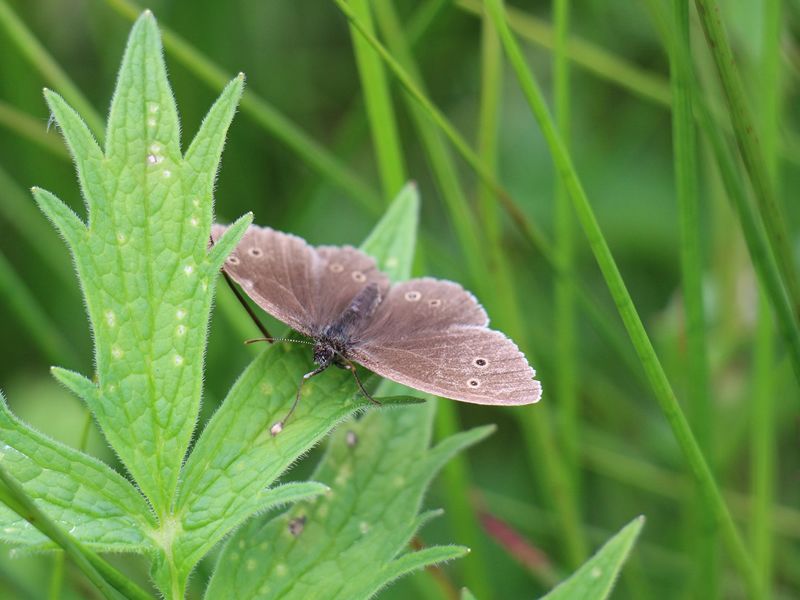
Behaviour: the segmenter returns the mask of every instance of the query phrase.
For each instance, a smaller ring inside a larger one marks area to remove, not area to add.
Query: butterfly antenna
[[[251,344],[261,342],[288,342],[304,344],[313,345],[315,343],[307,340],[300,340],[289,338],[280,338],[264,337],[262,338],[256,338],[245,340],[244,344]]]
[[[291,407],[285,416],[281,420],[277,422],[270,428],[270,432],[273,437],[278,435],[283,429],[287,421],[292,415],[299,403],[303,386],[307,380],[325,370],[330,365],[325,365],[319,367],[312,371],[307,373],[303,376],[297,391],[295,399]]]

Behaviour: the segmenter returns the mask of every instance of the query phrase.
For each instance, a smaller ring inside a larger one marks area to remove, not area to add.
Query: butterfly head
[[[314,362],[321,367],[327,367],[331,365],[336,354],[334,347],[326,340],[318,340],[314,346],[314,352],[313,354]]]

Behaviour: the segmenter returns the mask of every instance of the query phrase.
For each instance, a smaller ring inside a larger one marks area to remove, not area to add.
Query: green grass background
[[[499,431],[440,476],[426,502],[448,513],[423,531],[423,542],[458,542],[474,547],[471,556],[436,573],[420,573],[381,593],[383,598],[447,598],[465,584],[480,598],[532,598],[545,592],[622,525],[641,513],[648,521],[614,595],[620,598],[746,598],[741,570],[700,499],[679,445],[653,393],[563,188],[558,183],[548,146],[504,57],[493,26],[475,13],[476,1],[372,2],[374,27],[395,58],[424,82],[424,90],[513,198],[523,219],[545,235],[544,249],[534,247],[475,174],[361,41],[358,65],[347,20],[334,2],[182,1],[149,3],[161,26],[174,31],[228,76],[244,71],[249,92],[231,129],[217,186],[217,215],[226,222],[251,209],[257,222],[301,235],[313,243],[359,243],[406,178],[417,180],[423,202],[416,272],[457,280],[475,291],[497,326],[515,337],[535,366],[545,389],[542,404],[521,409],[488,408],[440,402],[440,433],[494,421]],[[738,216],[728,198],[737,193],[755,207],[746,165],[737,157],[725,182],[704,129],[698,129],[695,157],[684,142],[674,149],[670,78],[671,1],[515,2],[524,13],[511,12],[529,66],[545,93],[578,174],[641,318],[737,525],[750,562],[768,597],[789,598],[800,596],[800,428],[797,380],[766,296],[761,296]],[[16,414],[43,431],[77,447],[83,443],[87,418],[78,400],[57,385],[47,372],[51,363],[91,373],[91,343],[79,291],[64,244],[35,207],[27,189],[34,184],[53,191],[78,211],[82,208],[74,171],[47,113],[40,89],[52,87],[101,127],[134,10],[122,0],[0,0],[0,384]],[[798,3],[722,1],[722,21],[728,32],[792,256],[797,254],[796,188],[800,155],[798,128]],[[252,354],[240,341],[257,330],[217,309],[212,323],[204,411],[208,416]],[[217,94],[213,71],[166,41],[168,65],[187,141]],[[689,17],[695,84],[690,95],[708,105],[725,150],[735,148],[721,86],[693,5]],[[10,557],[0,554],[0,597],[43,598],[60,562],[50,557]],[[481,512],[502,520],[538,552],[524,564],[479,526]],[[79,573],[66,563],[64,597],[97,597]],[[115,463],[96,430],[89,428],[88,450]],[[115,557],[122,569],[146,578],[138,561]],[[20,32],[34,36],[55,63],[49,65]],[[291,475],[307,475],[318,455],[312,453]],[[199,591],[213,562],[207,561],[195,579]],[[554,276],[553,262],[574,274],[564,280]],[[228,290],[220,286],[219,309],[232,302]],[[675,103],[676,123],[694,120]],[[67,86],[71,83],[85,98],[85,108]],[[361,15],[367,2],[349,3]]]

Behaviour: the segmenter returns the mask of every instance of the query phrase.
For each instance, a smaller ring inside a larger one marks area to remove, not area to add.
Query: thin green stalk
[[[472,278],[478,286],[478,294],[491,300],[498,295],[507,298],[507,302],[516,296],[508,270],[500,262],[500,269],[492,273],[488,273],[483,252],[475,242],[480,236],[466,202],[455,165],[439,133],[430,129],[426,110],[411,101],[409,107],[417,125],[417,131],[421,138],[431,160],[432,167],[453,220],[463,249],[468,258]],[[547,408],[537,407],[521,413],[526,442],[531,456],[546,456],[545,467],[541,472],[543,485],[552,490],[555,498],[554,504],[563,524],[565,546],[570,563],[577,565],[586,557],[586,546],[581,533],[575,497],[570,494],[569,479],[560,460],[546,413]],[[399,57],[398,63],[416,87],[420,78],[391,3],[384,0],[374,2],[376,18],[394,54]],[[512,304],[510,313],[497,311],[509,320],[508,331],[526,347],[531,348],[524,342],[525,332],[517,307]],[[489,284],[497,289],[495,294],[490,293]]]
[[[351,35],[363,93],[371,133],[384,193],[384,198],[388,201],[404,186],[407,178],[404,159],[400,143],[394,109],[383,63],[372,47],[351,26]],[[370,31],[374,30],[369,0],[349,0],[352,8],[359,18]]]
[[[779,270],[760,220],[754,208],[747,198],[734,161],[719,131],[713,124],[707,110],[701,102],[696,102],[697,113],[701,118],[701,125],[715,155],[716,161],[726,193],[736,212],[743,232],[753,266],[760,282],[770,299],[779,329],[785,341],[790,361],[796,380],[800,385],[800,328],[795,314],[780,280]]]
[[[772,320],[768,300],[762,290],[759,295],[758,321],[754,354],[754,387],[751,405],[752,413],[751,471],[752,503],[752,518],[750,524],[750,540],[757,569],[769,593],[771,588],[773,561],[774,498],[776,462],[774,362]]]
[[[50,584],[48,590],[48,600],[60,600],[62,597],[64,575],[65,557],[65,552],[58,550],[53,556],[53,567],[51,575]]]
[[[382,205],[381,197],[326,149],[270,104],[252,91],[246,90],[239,105],[241,110],[292,150],[312,167],[344,191],[364,208],[374,215],[380,214]],[[161,23],[159,28],[164,46],[169,53],[179,62],[215,91],[221,91],[232,77],[215,63],[207,58],[194,47]],[[143,11],[134,3],[127,0],[106,0],[107,4],[133,22]]]
[[[744,87],[721,17],[720,8],[716,0],[694,0],[710,51],[714,58],[729,108],[730,116],[738,146],[751,182],[770,245],[775,255],[782,279],[787,289],[795,315],[800,313],[800,289],[785,218],[770,178],[766,160],[759,142],[755,123],[748,107]]]
[[[63,530],[43,512],[25,492],[17,480],[10,476],[0,463],[0,500],[18,515],[30,523],[64,550],[75,563],[106,598],[151,600],[151,598],[146,592],[92,551],[85,547]]]
[[[711,400],[702,279],[704,262],[701,247],[701,225],[699,211],[697,143],[693,110],[694,80],[691,56],[689,21],[689,0],[672,0],[672,25],[669,48],[673,105],[672,120],[675,179],[680,222],[680,248],[683,300],[686,321],[687,401],[690,420],[700,447],[713,465],[713,445],[712,441],[713,405]],[[699,493],[690,510],[694,513],[688,521],[688,540],[698,565],[697,575],[692,582],[692,594],[708,599],[717,598],[718,567],[716,542],[714,532],[714,513]]]
[[[415,130],[420,139],[428,157],[434,175],[452,222],[462,250],[465,256],[471,280],[477,290],[479,296],[488,296],[489,282],[485,259],[482,250],[481,236],[473,215],[470,211],[459,179],[459,175],[448,149],[438,131],[431,128],[424,110],[405,96],[407,100],[409,111],[415,126]],[[399,58],[398,62],[418,89],[424,94],[420,76],[390,0],[378,0],[373,2],[375,15],[384,35]],[[375,40],[374,36],[354,13],[353,27],[363,35],[365,32]]]
[[[547,142],[565,185],[568,189],[586,236],[649,379],[661,409],[668,422],[694,476],[721,529],[723,539],[734,562],[744,578],[751,598],[764,598],[763,591],[749,555],[700,448],[694,436],[638,314],[595,216],[571,159],[562,142],[538,85],[528,69],[523,56],[506,22],[503,7],[499,0],[486,0],[507,53],[526,98]]]
[[[0,101],[0,125],[36,144],[60,158],[69,159],[69,154],[62,142],[53,135],[49,134],[44,126],[43,120],[37,119],[7,103]]]
[[[773,348],[774,341],[772,316],[764,289],[760,285],[758,317],[754,355],[754,390],[752,408],[752,431],[751,446],[752,452],[751,475],[753,502],[753,514],[750,536],[756,567],[766,587],[767,593],[772,593],[773,567],[773,508],[776,482],[777,462],[776,400],[774,378],[775,360]],[[762,58],[760,68],[762,85],[761,104],[763,146],[768,174],[775,190],[780,193],[779,163],[777,156],[777,144],[781,119],[781,62],[782,0],[767,0],[763,3],[764,19],[762,34]]]
[[[433,23],[449,5],[452,0],[429,0],[417,9],[415,13],[411,15],[405,28],[407,42],[412,48],[417,43],[430,28]]]
[[[670,107],[671,97],[669,83],[664,77],[649,72],[611,53],[599,46],[576,37],[570,37],[566,42],[565,52],[567,57],[579,67],[627,90],[644,99],[666,107]],[[558,34],[554,27],[542,20],[519,9],[508,7],[507,12],[509,24],[512,30],[525,40],[548,50],[555,50]],[[482,0],[456,0],[455,6],[471,14],[482,15]]]
[[[458,542],[471,548],[471,554],[464,559],[464,567],[462,571],[465,585],[479,597],[489,599],[493,597],[490,575],[486,562],[487,549],[475,512],[470,505],[468,492],[471,487],[471,476],[469,463],[463,454],[459,460],[453,460],[444,468],[441,475],[447,500],[447,515],[453,526],[453,530]],[[435,424],[437,439],[446,439],[461,430],[455,403],[446,400],[438,402]]]
[[[578,365],[576,331],[576,309],[573,289],[562,277],[555,280],[554,300],[555,320],[556,385],[561,431],[565,461],[569,468],[573,487],[579,490],[579,461],[578,456],[580,441],[578,395]],[[556,32],[554,50],[554,98],[556,123],[563,140],[568,145],[571,132],[570,97],[570,73],[567,53],[570,24],[570,0],[556,0],[553,4],[553,19]],[[575,272],[575,248],[574,221],[569,197],[563,184],[556,174],[554,192],[554,222],[556,255],[564,272]]]
[[[9,37],[26,59],[35,66],[49,84],[60,92],[62,96],[82,114],[87,124],[96,136],[101,137],[104,130],[104,124],[98,113],[77,87],[45,49],[26,26],[24,22],[20,20],[5,0],[0,0],[0,23],[7,31]]]
[[[32,340],[39,348],[47,360],[54,364],[73,364],[75,354],[57,326],[50,319],[36,298],[7,261],[4,255],[0,252],[0,296],[16,315],[19,321],[28,331]]]
[[[587,429],[586,441],[581,450],[583,464],[588,469],[600,476],[661,497],[678,501],[683,499],[692,491],[692,481],[683,475],[653,464],[639,457],[642,453],[632,444],[620,444],[619,439],[610,439],[610,435]],[[771,526],[771,532],[788,540],[800,540],[800,511],[796,507],[774,503],[772,507],[773,515]],[[726,488],[723,493],[736,519],[751,528],[755,510],[754,498],[749,495]]]

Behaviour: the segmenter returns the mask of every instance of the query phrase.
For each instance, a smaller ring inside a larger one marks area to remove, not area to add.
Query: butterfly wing
[[[538,401],[541,395],[541,384],[533,379],[535,372],[514,343],[503,334],[488,328],[488,317],[474,296],[453,282],[424,278],[393,285],[368,326],[353,339],[349,357],[382,376],[420,390],[452,399],[479,404],[510,405],[528,404]]]
[[[383,294],[388,287],[388,280],[376,267],[373,259],[351,247],[313,247],[300,237],[280,232],[267,227],[250,226],[235,250],[225,261],[224,270],[265,311],[303,334],[314,337],[329,323],[345,309],[358,292],[371,282],[377,283]],[[218,239],[227,227],[215,224],[212,228],[212,240]]]

